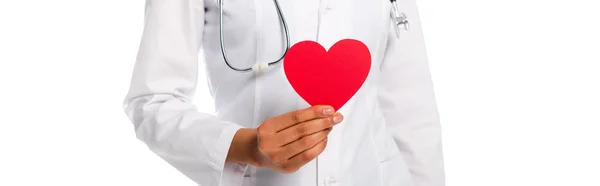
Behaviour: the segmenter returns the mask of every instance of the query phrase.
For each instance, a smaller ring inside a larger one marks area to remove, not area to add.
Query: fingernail
[[[333,108],[329,107],[327,107],[323,110],[323,114],[328,115],[333,114],[334,111]]]
[[[334,123],[338,123],[341,122],[342,118],[341,116],[337,115],[338,116],[334,116],[333,119]]]

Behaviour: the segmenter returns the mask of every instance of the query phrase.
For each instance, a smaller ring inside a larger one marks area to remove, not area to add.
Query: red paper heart
[[[284,59],[284,71],[287,78],[294,90],[306,101],[311,105],[329,105],[333,107],[337,110],[343,106],[360,88],[366,79],[370,70],[371,64],[371,55],[366,45],[358,40],[348,39],[338,41],[327,52],[324,47],[317,43],[312,41],[304,41],[297,43],[290,48]]]

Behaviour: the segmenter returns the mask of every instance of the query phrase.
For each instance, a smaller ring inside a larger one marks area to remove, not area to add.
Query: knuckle
[[[264,136],[268,134],[268,132],[265,126],[263,125],[261,125],[257,127],[256,131],[258,136]]]
[[[295,131],[298,136],[302,136],[305,135],[306,131],[307,133],[307,127],[304,125],[299,125],[295,127]]]
[[[292,118],[291,118],[294,123],[299,123],[300,121],[300,111],[293,111],[293,113],[291,115]]]
[[[319,142],[325,139],[326,137],[327,139],[328,133],[329,132],[322,131],[324,132],[320,132],[317,136],[316,134],[313,139],[315,143],[316,142]]]
[[[332,126],[334,124],[333,117],[328,117],[328,118],[320,120],[321,124],[324,126]]]
[[[321,142],[311,149],[302,154],[302,157],[305,161],[309,161],[315,158],[325,150],[326,144],[326,140],[322,142]]]
[[[314,116],[319,116],[324,115],[323,112],[322,112],[320,107],[313,107],[312,109]]]
[[[307,137],[304,137],[306,138],[301,138],[303,139],[298,140],[299,145],[303,148],[305,148],[309,146],[309,139],[311,138]]]
[[[309,161],[313,159],[317,156],[319,151],[311,150],[309,150],[302,154],[302,158],[306,161]]]
[[[315,135],[309,136],[311,137],[307,140],[311,140],[309,142],[311,146],[317,145],[319,141],[320,141],[324,138],[325,138],[327,134],[325,133],[327,132],[320,132]]]

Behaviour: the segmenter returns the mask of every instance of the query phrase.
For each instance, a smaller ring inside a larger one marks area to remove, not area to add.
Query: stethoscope
[[[227,57],[227,53],[224,46],[223,21],[223,4],[224,0],[218,0],[219,8],[219,32],[220,46],[223,59],[227,66],[231,69],[235,71],[244,72],[252,71],[256,72],[261,71],[282,61],[288,51],[290,47],[290,41],[289,30],[285,19],[282,13],[281,9],[279,5],[278,0],[273,0],[281,23],[283,27],[284,31],[286,46],[284,51],[281,55],[277,60],[266,63],[257,63],[249,68],[237,68],[231,65]],[[389,0],[392,4],[391,18],[395,25],[396,36],[399,38],[401,28],[408,31],[409,23],[407,17],[404,13],[400,13],[396,0]]]

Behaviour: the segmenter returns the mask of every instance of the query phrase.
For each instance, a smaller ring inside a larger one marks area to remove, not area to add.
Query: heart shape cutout
[[[329,105],[338,110],[351,99],[363,84],[369,73],[371,65],[371,55],[366,45],[358,40],[348,39],[337,41],[328,51],[318,43],[313,41],[304,41],[294,44],[289,50],[284,59],[283,65],[285,74],[289,82],[295,91],[309,104],[313,106],[318,105]]]

